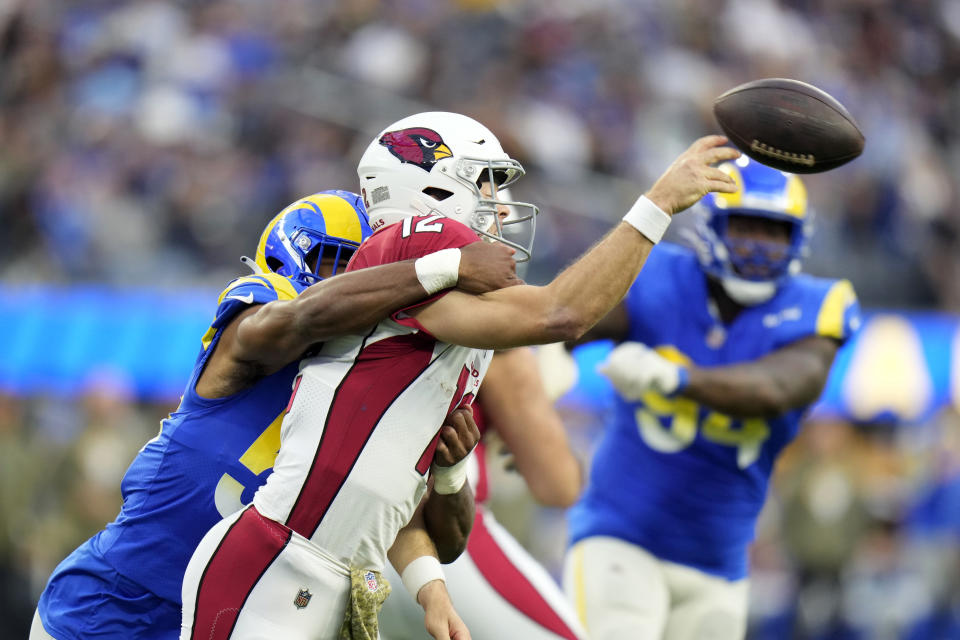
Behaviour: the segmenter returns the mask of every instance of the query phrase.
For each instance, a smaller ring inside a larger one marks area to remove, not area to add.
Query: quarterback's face
[[[496,192],[495,187],[491,189],[491,183],[488,181],[482,181],[479,186],[481,194],[486,198],[496,199]],[[497,205],[497,215],[501,223],[509,216],[510,210],[506,205],[499,204],[501,205]],[[493,222],[487,231],[491,233],[496,232],[497,228],[496,222]]]

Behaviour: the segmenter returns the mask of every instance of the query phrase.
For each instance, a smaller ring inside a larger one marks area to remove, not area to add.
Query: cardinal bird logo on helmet
[[[387,148],[393,156],[397,158],[403,163],[413,164],[429,172],[437,161],[452,156],[452,152],[437,132],[431,129],[422,127],[416,127],[386,133],[381,136],[379,143]]]

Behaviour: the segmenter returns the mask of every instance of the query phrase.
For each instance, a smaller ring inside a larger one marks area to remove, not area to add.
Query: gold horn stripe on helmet
[[[767,199],[744,197],[744,180],[738,167],[733,163],[725,163],[717,167],[732,177],[738,187],[734,193],[714,193],[714,201],[719,208],[726,209],[767,209],[772,207],[784,214],[801,220],[806,218],[807,212],[807,192],[803,182],[798,176],[787,173],[782,174],[787,178],[785,193],[781,196],[775,198]]]
[[[341,197],[330,194],[315,194],[304,198],[297,203],[309,203],[322,213],[325,224],[325,233],[330,236],[358,243],[363,239],[360,215],[353,206]]]
[[[742,202],[743,188],[744,184],[741,174],[734,164],[730,163],[725,163],[717,167],[722,171],[728,174],[735,182],[737,186],[737,190],[732,193],[721,193],[719,192],[715,194],[715,201],[718,207],[725,209],[733,209],[741,206]]]
[[[785,213],[801,219],[805,218],[807,213],[807,192],[803,182],[797,175],[793,175],[788,179],[787,190],[787,202],[785,208]]]
[[[287,207],[272,218],[263,231],[258,242],[255,257],[255,262],[260,269],[264,272],[270,272],[271,270],[267,264],[266,259],[266,244],[270,234],[274,227],[279,223],[290,208],[296,205],[296,203]]]

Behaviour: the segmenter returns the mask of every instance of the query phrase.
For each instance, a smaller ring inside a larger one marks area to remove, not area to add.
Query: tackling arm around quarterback
[[[250,307],[237,316],[224,331],[219,343],[197,385],[198,394],[208,398],[224,397],[246,388],[255,380],[278,370],[301,357],[309,347],[332,337],[349,333],[374,324],[396,309],[415,303],[428,295],[417,276],[415,261],[411,260],[329,277],[308,288],[293,300],[280,300]],[[480,293],[522,283],[516,275],[512,249],[496,244],[477,242],[461,249],[457,285],[463,292]]]

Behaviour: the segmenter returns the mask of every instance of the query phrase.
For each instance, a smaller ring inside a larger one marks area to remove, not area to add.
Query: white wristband
[[[433,556],[428,555],[418,557],[408,564],[401,574],[401,579],[405,588],[412,597],[418,602],[417,597],[421,588],[431,581],[439,579],[445,581],[445,576],[440,563],[438,559]]]
[[[466,482],[468,473],[467,465],[470,455],[468,455],[450,467],[443,467],[433,464],[431,468],[434,480],[433,491],[438,494],[445,495],[458,493]]]
[[[652,242],[656,244],[661,240],[672,219],[670,215],[666,213],[645,196],[641,196],[624,216],[623,220],[635,228]]]
[[[433,294],[456,285],[458,281],[461,252],[459,248],[448,248],[427,255],[417,259],[415,265],[418,280],[429,295]]]

